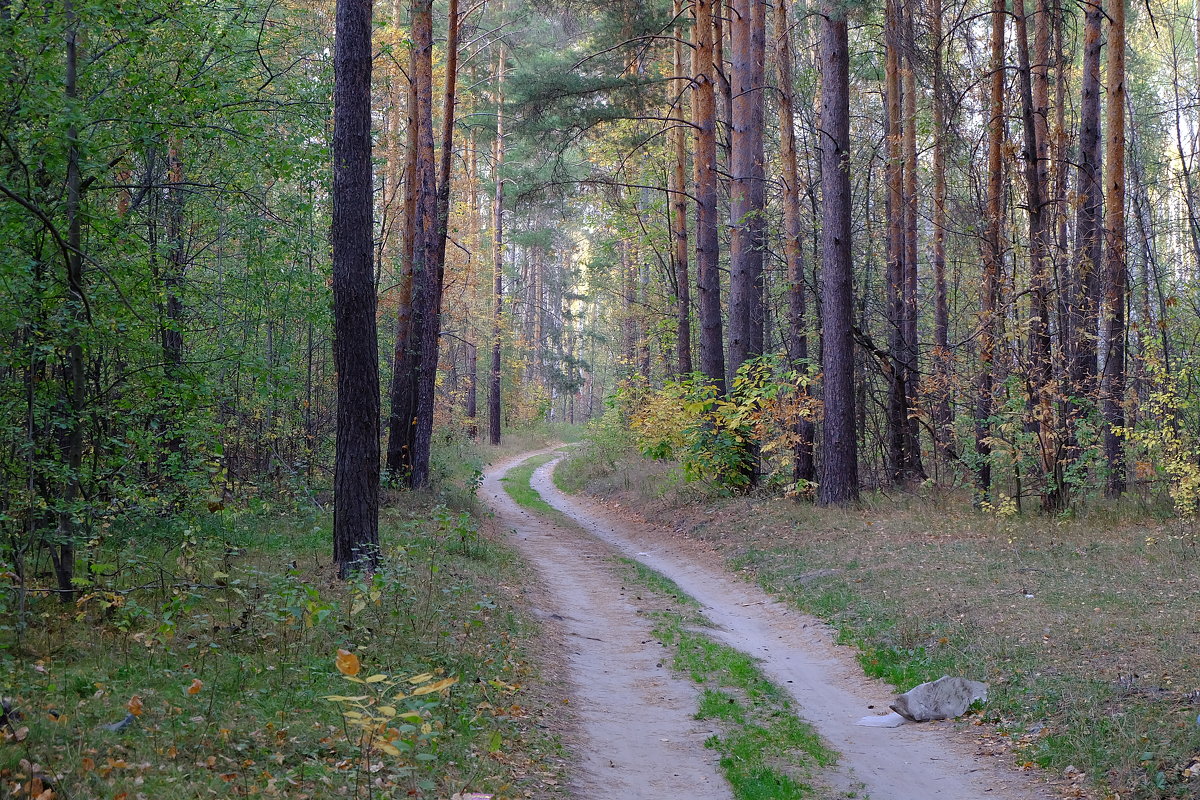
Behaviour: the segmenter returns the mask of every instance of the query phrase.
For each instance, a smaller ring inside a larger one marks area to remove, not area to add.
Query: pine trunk
[[[763,291],[764,203],[764,100],[762,86],[764,79],[765,17],[763,0],[735,0],[732,4],[731,39],[732,130],[731,135],[730,225],[731,229],[729,316],[729,371],[734,374],[746,361],[762,354],[764,340]]]
[[[823,471],[819,487],[819,503],[842,505],[856,502],[859,496],[857,443],[855,436],[853,317],[853,273],[851,255],[851,198],[849,172],[849,47],[845,5],[835,0],[825,0],[822,8],[820,50],[823,75],[821,91],[822,217],[822,268],[823,396],[825,413],[823,431]]]
[[[673,125],[671,134],[674,157],[671,175],[671,211],[672,251],[676,278],[677,324],[677,369],[680,377],[688,375],[694,370],[691,343],[691,295],[688,247],[688,205],[686,171],[687,164],[686,135],[684,126],[680,123]],[[688,85],[684,71],[682,30],[679,29],[673,44],[673,71],[677,78],[672,108],[679,109],[675,115],[682,117],[682,96]],[[677,19],[682,16],[683,0],[674,0],[674,12]]]
[[[449,219],[450,188],[457,73],[458,25],[458,0],[450,0],[443,102],[441,154],[438,176],[434,174],[432,102],[432,0],[418,0],[414,5],[413,23],[414,49],[421,51],[418,111],[421,117],[418,153],[421,198],[418,213],[424,250],[422,261],[420,306],[413,318],[420,319],[418,359],[416,374],[416,417],[412,448],[412,466],[408,484],[414,489],[429,485],[433,422],[440,347],[441,313]]]
[[[1125,0],[1110,0],[1106,7],[1109,24],[1107,63],[1108,105],[1106,110],[1105,187],[1105,321],[1103,333],[1104,364],[1101,389],[1105,456],[1109,470],[1105,493],[1110,498],[1120,497],[1126,487],[1124,448],[1117,431],[1125,425],[1124,401],[1126,373],[1126,300],[1128,280],[1125,231],[1125,116],[1126,98],[1125,73]]]
[[[499,445],[501,440],[501,373],[503,302],[503,257],[504,253],[503,212],[504,190],[502,172],[504,160],[504,89],[506,58],[506,47],[501,42],[497,57],[497,79],[496,102],[497,125],[493,163],[493,177],[495,184],[492,211],[493,319],[491,341],[491,356],[488,405],[489,417],[489,441],[494,445]]]
[[[1001,195],[1003,175],[1002,152],[1004,140],[1004,82],[1005,0],[992,0],[991,65],[988,136],[986,233],[983,245],[983,290],[981,300],[976,420],[977,503],[987,500],[991,491],[990,437],[991,431],[989,420],[993,412],[994,366],[997,337],[997,311],[1003,261],[1001,234],[1003,212]]]
[[[337,379],[337,433],[334,490],[334,556],[341,578],[357,570],[372,570],[378,564],[379,452],[379,387],[375,317],[376,300],[373,266],[373,191],[371,149],[371,2],[338,0],[336,18],[333,160],[333,212],[332,231],[334,318],[334,356]]]
[[[947,125],[945,99],[944,50],[941,0],[932,0],[930,15],[930,37],[933,43],[932,168],[933,172],[932,251],[932,263],[934,286],[934,366],[938,382],[934,411],[936,444],[945,458],[954,458],[951,395],[951,355],[949,343],[949,309],[947,300],[945,235],[946,231],[946,171],[945,138]]]
[[[792,368],[802,376],[809,373],[803,250],[801,239],[800,193],[794,107],[790,34],[786,3],[776,3],[775,10],[776,48],[779,91],[779,121],[781,129],[780,168],[783,190],[784,236],[784,252],[787,274],[788,298],[787,351]],[[814,452],[814,424],[810,419],[802,418],[796,422],[796,443],[793,448],[793,481],[812,483],[816,480]],[[803,402],[808,400],[808,387],[802,384],[799,390]]]
[[[701,372],[721,395],[725,394],[725,376],[720,289],[717,191],[715,91],[713,56],[713,37],[712,0],[696,0],[694,7],[695,14],[693,64],[694,81],[693,96],[693,109],[696,132],[694,164],[694,179],[696,202],[696,259],[699,306]]]

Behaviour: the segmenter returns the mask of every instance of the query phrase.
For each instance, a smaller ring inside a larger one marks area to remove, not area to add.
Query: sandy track
[[[704,747],[704,740],[715,731],[694,719],[698,692],[690,682],[677,677],[663,660],[667,653],[651,632],[651,625],[629,600],[612,568],[612,548],[571,526],[563,526],[517,506],[499,484],[503,474],[526,455],[487,471],[481,492],[526,559],[535,567],[552,608],[542,609],[548,625],[558,625],[568,648],[568,666],[574,693],[569,699],[579,726],[576,749],[581,763],[572,778],[573,796],[587,800],[693,800],[727,800],[733,796],[716,764],[717,753]]]
[[[549,479],[553,461],[535,472],[532,484],[542,497],[578,524],[583,531],[550,522],[515,505],[500,486],[499,479],[516,460],[490,470],[483,483],[486,498],[542,577],[571,642],[578,644],[570,658],[583,742],[577,796],[589,800],[608,798],[728,798],[731,793],[715,769],[713,754],[702,746],[709,731],[693,718],[696,689],[673,676],[661,660],[662,650],[649,634],[650,627],[626,600],[607,560],[614,552],[632,558],[669,577],[704,606],[704,614],[715,626],[714,636],[760,660],[763,674],[792,694],[800,712],[842,757],[831,784],[880,800],[984,800],[988,798],[1031,800],[1053,796],[1024,775],[976,753],[975,740],[944,723],[881,729],[853,725],[857,718],[887,707],[893,693],[882,683],[864,678],[849,648],[834,646],[830,629],[818,620],[776,603],[761,589],[727,573],[712,554],[660,528],[625,523],[599,504],[560,493]]]

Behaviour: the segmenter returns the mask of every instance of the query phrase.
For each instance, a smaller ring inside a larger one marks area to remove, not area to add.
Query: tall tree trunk
[[[1125,0],[1110,0],[1106,7],[1109,24],[1107,63],[1108,103],[1106,110],[1105,187],[1105,317],[1103,344],[1105,354],[1102,381],[1102,411],[1105,423],[1104,448],[1109,470],[1105,493],[1109,497],[1120,497],[1126,486],[1124,449],[1116,430],[1125,425],[1124,403],[1126,359],[1126,298],[1128,282],[1125,231],[1125,116],[1126,98],[1125,75]]]
[[[61,603],[71,602],[74,596],[75,548],[79,536],[74,505],[81,495],[81,474],[84,444],[85,384],[85,364],[81,333],[88,314],[82,262],[82,179],[78,129],[73,121],[67,128],[67,251],[64,255],[68,294],[68,313],[74,329],[65,357],[66,417],[63,435],[65,468],[61,507],[57,514],[57,531],[50,549]],[[64,0],[66,31],[65,97],[68,109],[74,115],[78,99],[78,21],[72,0]]]
[[[902,134],[902,150],[904,162],[903,208],[904,228],[903,290],[903,365],[906,414],[904,420],[904,479],[910,482],[924,480],[926,476],[921,458],[919,421],[916,413],[919,406],[918,330],[917,300],[918,280],[917,236],[918,226],[916,121],[917,99],[915,72],[915,48],[913,0],[905,0],[902,7],[902,32],[903,40],[901,70]]]
[[[953,458],[954,454],[951,401],[951,355],[949,343],[949,309],[947,300],[945,235],[946,229],[946,170],[945,139],[947,127],[945,99],[944,57],[945,45],[943,41],[942,0],[932,0],[930,12],[930,37],[933,43],[932,167],[933,171],[932,262],[934,285],[934,363],[938,383],[933,413],[936,443],[945,457]]]
[[[468,422],[468,435],[474,440],[478,434],[477,415],[478,357],[477,345],[468,342],[467,349],[467,362],[468,382],[465,406],[465,412]]]
[[[373,236],[371,138],[371,0],[339,0],[336,12],[333,161],[333,215],[331,239],[333,257],[334,351],[338,393],[334,517],[334,558],[343,579],[355,570],[371,570],[378,564],[379,442],[379,385],[372,242]]]
[[[491,357],[488,406],[489,416],[489,441],[494,445],[499,445],[501,440],[501,371],[503,304],[503,257],[504,253],[503,224],[503,203],[504,193],[502,171],[504,159],[504,88],[506,57],[506,47],[501,41],[497,55],[497,86],[496,91],[497,125],[493,163],[493,176],[495,183],[492,212],[493,319],[491,341]]]
[[[694,370],[691,344],[691,295],[688,247],[688,204],[686,175],[687,157],[685,127],[681,124],[674,124],[671,133],[674,160],[670,179],[672,250],[676,283],[677,317],[677,368],[680,376],[686,376]],[[688,85],[685,75],[681,26],[676,33],[673,45],[673,73],[680,79],[674,82],[675,86],[673,101],[677,116],[683,117],[683,95]],[[683,6],[682,0],[674,0],[674,12],[677,20],[681,18]]]
[[[699,305],[701,371],[723,396],[725,392],[725,361],[723,343],[720,289],[717,193],[715,97],[713,54],[713,0],[695,0],[693,68],[694,77],[693,110],[696,133],[694,164],[694,180],[696,200],[696,258]]]
[[[1068,309],[1069,391],[1077,402],[1090,403],[1094,398],[1096,377],[1098,370],[1097,325],[1101,288],[1100,274],[1102,249],[1101,220],[1102,202],[1100,118],[1101,114],[1100,71],[1101,31],[1103,12],[1097,2],[1085,6],[1077,188],[1079,199],[1076,223],[1076,247],[1074,257],[1074,274],[1070,287],[1072,298]]]
[[[729,315],[729,369],[732,374],[746,361],[762,354],[764,341],[763,292],[764,202],[764,99],[762,87],[764,81],[765,21],[764,0],[732,0],[731,37],[732,65],[731,71],[732,105],[730,212],[731,235]]]
[[[906,367],[907,350],[905,315],[905,269],[906,207],[904,189],[904,143],[902,113],[901,54],[902,0],[887,0],[885,16],[885,133],[887,149],[886,176],[887,255],[885,284],[887,305],[889,362],[887,371],[888,391],[886,410],[887,432],[887,459],[890,483],[901,484],[907,482],[907,434],[909,410],[905,381],[910,372]]]
[[[1040,12],[1036,20],[1037,64],[1031,64],[1024,0],[1013,0],[1024,147],[1023,157],[1030,244],[1030,307],[1028,343],[1029,355],[1028,392],[1032,415],[1031,428],[1037,432],[1041,467],[1048,482],[1042,498],[1045,510],[1056,510],[1063,496],[1057,461],[1056,431],[1049,388],[1051,377],[1051,344],[1049,324],[1050,260],[1050,242],[1046,214],[1048,167],[1047,137],[1048,87],[1045,65],[1049,58],[1047,32],[1049,25],[1045,15],[1044,0],[1038,0]]]
[[[165,311],[161,334],[163,357],[163,372],[167,387],[169,414],[175,417],[167,421],[168,428],[174,428],[180,423],[176,416],[181,410],[180,396],[176,389],[182,379],[183,349],[182,319],[184,308],[182,296],[182,286],[186,265],[186,242],[184,234],[184,214],[183,165],[177,140],[172,140],[168,148],[167,181],[169,186],[167,208],[167,236],[170,250],[162,277]],[[167,450],[171,453],[182,452],[183,440],[176,429],[167,439]],[[167,476],[170,481],[175,476]]]
[[[443,123],[439,173],[435,179],[434,168],[432,103],[432,0],[415,0],[413,17],[414,50],[421,52],[418,88],[418,112],[420,119],[418,150],[420,193],[418,215],[424,251],[418,273],[421,278],[421,304],[414,318],[420,320],[418,361],[416,379],[416,421],[413,442],[412,466],[409,483],[414,489],[429,485],[433,422],[440,345],[441,313],[449,219],[450,187],[457,75],[458,25],[458,0],[450,0],[442,119]]]
[[[780,169],[783,188],[784,242],[788,287],[787,351],[792,368],[803,375],[809,372],[803,256],[797,145],[796,141],[790,33],[786,3],[776,3],[775,10],[776,54],[779,91],[779,119],[781,130]],[[793,448],[793,481],[815,482],[814,436],[815,426],[811,419],[801,418],[796,425],[797,442]],[[799,389],[802,399],[808,399],[808,386]]]
[[[415,281],[414,265],[418,218],[416,209],[418,196],[417,159],[419,126],[417,120],[417,84],[411,77],[416,73],[416,49],[411,54],[408,89],[407,144],[402,180],[403,186],[403,200],[400,272],[398,276],[397,312],[390,393],[389,431],[385,463],[391,479],[398,480],[410,474],[412,466],[412,445],[416,412],[416,385],[413,379],[416,359],[413,325],[413,312]]]
[[[727,156],[731,144],[729,139],[732,129],[732,85],[726,68],[725,49],[728,27],[725,22],[728,18],[730,0],[709,0],[709,17],[712,22],[712,57],[713,69],[710,74],[714,83],[715,99],[714,113],[715,117],[714,129],[717,140]]]
[[[822,8],[820,54],[824,70],[821,91],[821,132],[823,216],[822,243],[822,358],[824,377],[823,473],[819,486],[819,503],[843,505],[857,501],[859,495],[857,446],[855,431],[853,320],[853,274],[851,256],[851,198],[849,174],[849,48],[845,5],[837,0],[825,0]]]
[[[1003,210],[1001,196],[1003,169],[1001,156],[1004,139],[1004,68],[1005,0],[992,0],[991,77],[989,100],[986,233],[983,248],[984,285],[981,301],[976,422],[976,456],[978,460],[977,483],[977,502],[986,500],[991,490],[991,448],[988,440],[991,434],[989,419],[993,412],[994,365],[997,336],[997,310],[1003,258],[1001,232]]]

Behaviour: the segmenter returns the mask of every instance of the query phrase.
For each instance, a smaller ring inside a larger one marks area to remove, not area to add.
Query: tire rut
[[[512,536],[520,552],[535,568],[554,607],[544,623],[558,626],[567,637],[569,673],[574,692],[570,700],[581,740],[577,749],[580,764],[572,777],[573,796],[587,800],[626,798],[633,800],[664,800],[677,797],[701,800],[728,800],[733,797],[716,764],[717,755],[703,744],[714,731],[694,718],[698,693],[692,684],[675,676],[665,659],[666,651],[652,635],[650,623],[629,600],[612,568],[612,548],[572,526],[565,526],[517,506],[500,485],[501,476],[530,454],[488,470],[482,488],[486,501]]]
[[[489,503],[514,534],[519,547],[543,577],[577,649],[571,656],[572,677],[579,697],[577,710],[584,742],[578,787],[580,798],[729,798],[731,792],[702,743],[709,733],[695,718],[696,687],[673,676],[647,623],[624,597],[610,567],[612,554],[633,558],[669,578],[699,602],[714,628],[710,635],[760,660],[763,674],[794,697],[799,714],[840,754],[838,767],[827,779],[841,797],[847,790],[877,800],[1045,800],[1054,796],[1025,775],[978,754],[969,734],[954,731],[951,723],[908,725],[895,729],[866,728],[853,724],[871,708],[885,708],[893,695],[883,683],[863,677],[850,648],[835,646],[829,626],[776,601],[759,588],[730,574],[696,545],[652,526],[633,524],[616,518],[600,504],[559,492],[549,477],[557,459],[536,470],[530,485],[579,527],[563,526],[517,507],[498,482],[505,471],[533,453],[490,470],[483,484]]]

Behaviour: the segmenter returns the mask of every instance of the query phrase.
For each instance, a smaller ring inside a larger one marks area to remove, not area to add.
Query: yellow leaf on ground
[[[434,683],[419,687],[412,692],[413,696],[423,695],[441,691],[457,683],[458,678],[446,678]]]
[[[204,684],[200,679],[196,678],[192,682],[186,689],[186,693],[189,695],[197,695],[202,689]]]
[[[356,676],[360,670],[361,666],[358,658],[355,654],[343,649],[339,649],[337,655],[335,663],[338,671],[347,676]]]

